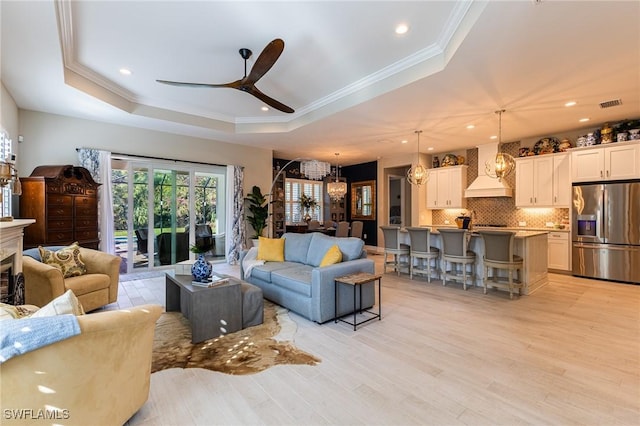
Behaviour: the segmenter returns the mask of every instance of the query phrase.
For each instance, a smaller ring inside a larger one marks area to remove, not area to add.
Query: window
[[[299,179],[285,179],[285,219],[287,223],[292,223],[303,222],[306,213],[300,204],[299,199],[302,193],[316,200],[317,204],[316,208],[312,209],[308,212],[312,219],[322,221],[324,208],[323,203],[323,182]]]
[[[11,216],[12,212],[12,183],[8,185],[0,187],[0,217],[6,217]],[[7,133],[0,131],[0,160],[10,162],[12,153],[12,141]]]

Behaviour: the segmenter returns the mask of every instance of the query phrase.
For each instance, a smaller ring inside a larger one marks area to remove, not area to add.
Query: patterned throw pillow
[[[52,251],[42,247],[43,246],[38,247],[42,261],[42,262],[61,270],[64,278],[83,275],[87,273],[86,267],[81,257],[80,248],[77,242],[76,242],[71,245],[60,249],[56,251]]]
[[[18,319],[30,316],[34,312],[27,306],[16,306],[3,303],[0,303],[0,321],[8,319]]]

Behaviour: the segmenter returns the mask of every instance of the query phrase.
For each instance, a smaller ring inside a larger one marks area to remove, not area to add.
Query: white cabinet
[[[579,182],[628,179],[633,179],[640,178],[640,142],[634,141],[626,143],[614,143],[610,145],[601,145],[593,147],[580,148],[572,151],[572,182]]]
[[[571,156],[569,153],[553,154],[553,181],[552,206],[557,207],[570,207],[572,196],[571,167]]]
[[[567,271],[571,270],[570,263],[570,257],[569,232],[550,232],[548,235],[548,268],[553,269]]]
[[[551,206],[553,198],[553,158],[549,155],[538,157],[534,157],[518,159],[516,165],[516,207],[528,207]]]
[[[570,163],[571,159],[568,153],[560,153],[556,154],[549,154],[541,156],[521,158],[516,159],[516,207],[569,207],[571,198]]]
[[[466,200],[464,197],[464,191],[467,185],[467,166],[456,166],[444,167],[436,169],[429,169],[429,180],[427,184],[427,209],[466,208]]]

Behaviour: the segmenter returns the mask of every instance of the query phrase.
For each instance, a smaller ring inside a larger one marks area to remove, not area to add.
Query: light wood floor
[[[298,328],[294,338],[296,346],[323,359],[319,366],[278,366],[254,375],[234,376],[198,369],[171,369],[152,374],[150,399],[127,424],[131,425],[292,424],[298,425],[335,424],[347,425],[368,424],[402,425],[417,424],[450,425],[458,424],[487,425],[549,424],[554,425],[640,425],[640,286],[609,283],[552,274],[550,284],[531,295],[510,301],[507,293],[494,291],[484,296],[480,287],[463,291],[461,285],[433,282],[387,273],[382,280],[382,321],[371,322],[354,332],[347,324],[329,322],[322,326],[290,313]],[[164,278],[152,278],[122,283],[117,308],[146,303],[164,303]],[[217,264],[213,270],[222,273],[238,274],[237,268]],[[378,271],[382,271],[382,256],[373,256]]]

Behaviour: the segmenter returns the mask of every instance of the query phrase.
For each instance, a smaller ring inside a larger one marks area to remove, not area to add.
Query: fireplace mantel
[[[19,280],[18,278],[22,273],[22,263],[23,241],[24,228],[34,223],[35,219],[17,219],[7,222],[0,222],[0,264],[6,263],[10,265],[12,279],[16,284]]]

